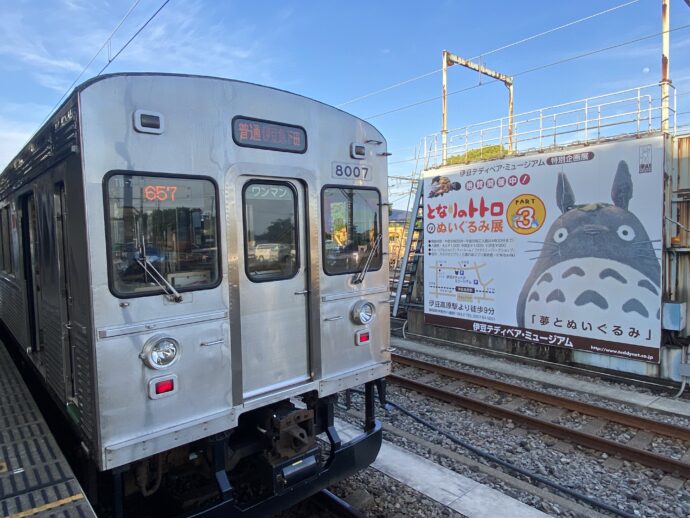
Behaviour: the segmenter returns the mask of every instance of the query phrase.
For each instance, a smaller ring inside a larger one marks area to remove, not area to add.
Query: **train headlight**
[[[178,359],[180,351],[180,346],[178,342],[170,337],[160,336],[155,336],[147,341],[142,351],[139,356],[148,367],[154,369],[163,369],[170,366]]]
[[[352,311],[351,316],[354,322],[358,324],[368,324],[374,319],[375,313],[375,308],[373,304],[369,302],[365,301],[358,301],[353,307]]]

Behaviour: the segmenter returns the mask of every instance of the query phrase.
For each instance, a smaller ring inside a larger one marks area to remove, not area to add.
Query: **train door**
[[[272,180],[254,178],[241,180],[238,190],[243,211],[243,238],[244,272],[240,272],[241,332],[243,378],[243,394],[246,399],[310,379],[308,313],[308,253],[306,224],[305,191],[301,183],[290,180]]]
[[[73,354],[74,354],[71,331],[72,327],[71,314],[73,301],[71,290],[69,264],[67,255],[68,245],[67,241],[68,237],[67,230],[68,226],[65,193],[65,187],[63,183],[58,183],[55,187],[53,204],[54,210],[55,238],[56,243],[55,250],[56,255],[54,264],[57,269],[59,288],[60,316],[61,330],[60,342],[62,355],[65,397],[68,399],[74,397],[75,393],[73,367],[74,361]]]
[[[38,218],[35,201],[33,192],[22,199],[22,235],[25,277],[26,281],[27,302],[29,317],[29,329],[32,353],[41,350],[41,336],[39,324],[39,316],[41,281],[38,248]]]

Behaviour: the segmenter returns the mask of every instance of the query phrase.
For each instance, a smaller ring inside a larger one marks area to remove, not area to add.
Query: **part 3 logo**
[[[509,227],[518,234],[525,235],[531,234],[539,230],[544,224],[546,217],[546,209],[544,203],[538,196],[531,194],[522,194],[512,199],[506,210],[506,217]]]

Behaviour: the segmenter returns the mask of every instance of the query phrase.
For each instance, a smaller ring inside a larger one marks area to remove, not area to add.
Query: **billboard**
[[[663,213],[663,137],[657,136],[472,164],[448,166],[424,172],[424,293],[426,322],[516,339],[658,363],[661,338],[661,248]]]

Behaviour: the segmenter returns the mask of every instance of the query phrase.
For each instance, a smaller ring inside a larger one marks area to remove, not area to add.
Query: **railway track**
[[[520,406],[521,400],[532,400],[561,410],[578,412],[595,418],[586,431],[574,429],[552,422],[558,416],[557,412],[546,412],[547,417],[534,417],[506,407],[452,392],[394,374],[388,377],[389,382],[475,412],[503,419],[510,419],[515,423],[543,432],[560,439],[613,455],[670,473],[675,473],[690,479],[690,464],[670,457],[660,455],[633,444],[643,445],[651,442],[655,434],[690,442],[690,430],[680,427],[588,404],[465,372],[428,362],[393,354],[393,360],[398,364],[489,389],[513,395],[522,399],[510,406]],[[625,444],[598,436],[597,431],[603,430],[609,421],[638,429],[638,434]]]

